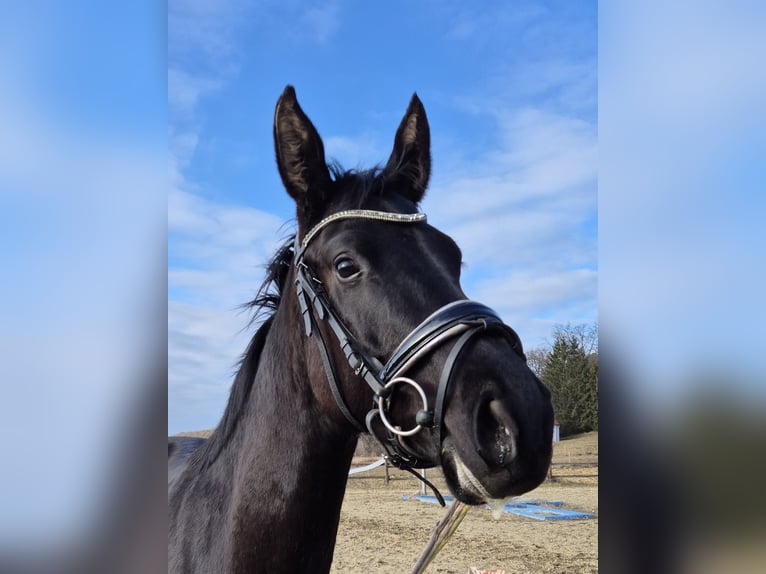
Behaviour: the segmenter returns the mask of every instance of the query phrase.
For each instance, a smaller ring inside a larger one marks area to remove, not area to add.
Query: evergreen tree
[[[557,328],[554,334],[554,343],[542,369],[542,379],[551,391],[555,415],[560,425],[561,436],[598,429],[597,354],[588,355],[583,347],[581,338],[575,333],[563,328]]]

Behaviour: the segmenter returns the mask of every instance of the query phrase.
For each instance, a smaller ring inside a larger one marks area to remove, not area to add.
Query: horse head
[[[549,391],[528,367],[519,336],[489,308],[467,299],[460,285],[462,255],[453,239],[430,225],[419,209],[431,172],[429,124],[421,100],[414,94],[396,133],[392,153],[383,168],[345,172],[327,165],[322,139],[298,103],[293,88],[288,86],[278,101],[275,112],[274,135],[278,169],[287,192],[295,200],[298,225],[290,280],[295,286],[294,322],[308,336],[303,338],[307,374],[316,403],[330,425],[351,436],[360,431],[372,432],[395,464],[409,469],[441,465],[449,488],[459,500],[473,505],[517,495],[535,488],[545,478],[552,452],[553,415]]]

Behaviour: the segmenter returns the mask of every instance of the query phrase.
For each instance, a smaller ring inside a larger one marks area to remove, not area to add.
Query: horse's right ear
[[[325,159],[323,143],[317,131],[298,103],[294,88],[288,84],[276,105],[274,123],[274,137],[277,166],[284,185],[288,193],[296,202],[300,217],[308,212],[310,204],[323,200],[331,182],[331,178]]]

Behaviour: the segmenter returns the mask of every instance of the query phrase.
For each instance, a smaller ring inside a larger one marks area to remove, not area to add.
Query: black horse
[[[418,209],[430,177],[430,135],[425,110],[415,94],[395,135],[394,150],[384,168],[346,172],[326,164],[322,140],[288,86],[276,104],[274,131],[277,164],[284,186],[297,205],[297,236],[280,249],[268,267],[268,277],[252,305],[267,317],[244,353],[223,418],[209,440],[169,438],[169,572],[326,572],[330,569],[347,475],[360,431],[375,435],[391,463],[405,469],[441,465],[450,491],[463,503],[478,504],[524,493],[542,483],[550,462],[553,416],[549,393],[528,367],[517,335],[489,308],[467,299],[460,286],[461,252],[452,239],[428,224]]]

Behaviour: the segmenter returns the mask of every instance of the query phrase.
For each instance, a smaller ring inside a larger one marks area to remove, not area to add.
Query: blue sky
[[[170,1],[168,20],[168,98],[171,188],[168,207],[168,324],[169,390],[168,430],[172,432],[213,427],[221,416],[236,363],[252,332],[237,306],[251,298],[262,279],[262,266],[282,239],[293,230],[294,207],[281,185],[273,159],[272,124],[275,101],[287,83],[295,85],[300,103],[324,138],[327,155],[348,167],[368,167],[387,160],[396,128],[413,91],[423,100],[431,124],[433,175],[423,207],[431,223],[454,237],[465,253],[464,289],[469,296],[495,308],[518,331],[528,349],[546,344],[555,323],[593,323],[597,318],[597,44],[596,2],[391,2],[387,3],[212,0]]]
[[[145,437],[145,395],[159,396],[146,373],[165,352],[165,280],[168,284],[169,424],[171,432],[213,426],[221,414],[237,358],[251,334],[236,306],[251,297],[276,239],[289,232],[292,208],[281,188],[272,159],[271,122],[274,103],[286,83],[291,83],[334,154],[351,167],[384,160],[412,90],[420,94],[431,118],[435,174],[425,208],[432,222],[459,238],[466,252],[466,291],[497,308],[533,348],[557,321],[588,321],[595,317],[596,9],[594,3],[463,6],[457,3],[388,3],[385,12],[361,3],[171,1],[167,20],[163,2],[37,1],[4,3],[0,27],[0,319],[1,434],[25,439],[5,441],[0,493],[0,546],[21,538],[38,554],[44,537],[54,535],[57,549],[99,513],[123,453],[120,445],[138,424]],[[763,335],[766,282],[763,241],[766,75],[763,71],[765,9],[762,2],[688,0],[671,3],[654,1],[602,3],[598,16],[599,194],[598,277],[601,350],[632,376],[620,383],[651,412],[684,405],[701,394],[699,372],[709,377],[722,397],[739,400],[762,419],[766,395]],[[644,428],[658,428],[656,418],[640,418]],[[52,436],[66,448],[49,448]]]

